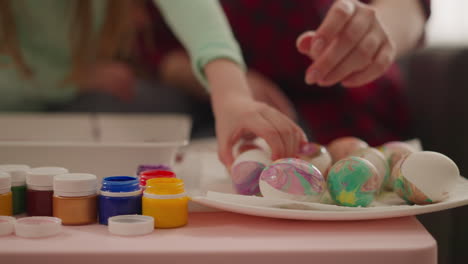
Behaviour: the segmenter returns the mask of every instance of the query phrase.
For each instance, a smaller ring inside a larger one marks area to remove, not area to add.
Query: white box
[[[40,166],[59,166],[67,168],[72,172],[82,172],[96,174],[99,178],[116,175],[135,175],[138,165],[145,164],[164,164],[172,166],[178,148],[187,144],[191,128],[191,119],[185,115],[171,114],[24,114],[16,113],[14,114],[0,114],[0,164],[18,163],[25,164],[35,167]]]

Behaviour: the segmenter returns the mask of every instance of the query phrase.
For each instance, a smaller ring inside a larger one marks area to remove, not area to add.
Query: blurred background
[[[432,12],[431,17],[428,23],[427,34],[428,46],[463,46],[468,44],[468,34],[464,33],[468,31],[468,19],[467,15],[468,7],[468,2],[463,0],[456,0],[444,1],[436,0],[431,2]]]

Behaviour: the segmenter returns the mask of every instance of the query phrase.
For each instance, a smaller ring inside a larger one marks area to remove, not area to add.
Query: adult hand
[[[383,26],[374,7],[354,0],[337,0],[331,7],[322,23],[316,31],[309,31],[304,33],[298,38],[297,45],[299,52],[310,57],[315,62],[307,69],[305,79],[308,84],[317,84],[321,86],[329,86],[339,83],[347,87],[354,87],[363,85],[372,81],[381,76],[393,62],[396,56],[395,46]]]

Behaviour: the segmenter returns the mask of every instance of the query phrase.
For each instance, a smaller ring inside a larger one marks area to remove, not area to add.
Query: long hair
[[[132,22],[132,14],[131,9],[136,1],[128,0],[108,0],[104,22],[98,34],[93,34],[93,19],[92,0],[68,0],[73,4],[74,10],[74,15],[70,24],[70,29],[69,34],[71,49],[71,59],[72,63],[70,72],[64,81],[69,82],[79,82],[83,76],[83,74],[89,64],[95,61],[111,60],[119,55],[129,55],[135,32]],[[24,78],[31,78],[34,73],[27,64],[22,55],[19,44],[18,39],[15,20],[12,10],[12,0],[0,0],[0,54],[7,55],[11,57],[16,68],[20,71]]]

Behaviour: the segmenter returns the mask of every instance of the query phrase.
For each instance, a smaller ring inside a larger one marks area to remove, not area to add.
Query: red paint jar
[[[146,181],[150,179],[159,178],[176,178],[176,176],[174,172],[165,170],[151,170],[149,171],[145,171],[140,174],[140,186],[143,190],[146,186]]]
[[[26,194],[27,206],[26,211],[29,216],[53,216],[53,209],[53,180],[54,176],[61,174],[68,173],[67,169],[59,167],[40,167],[29,170],[26,178],[27,190]]]

